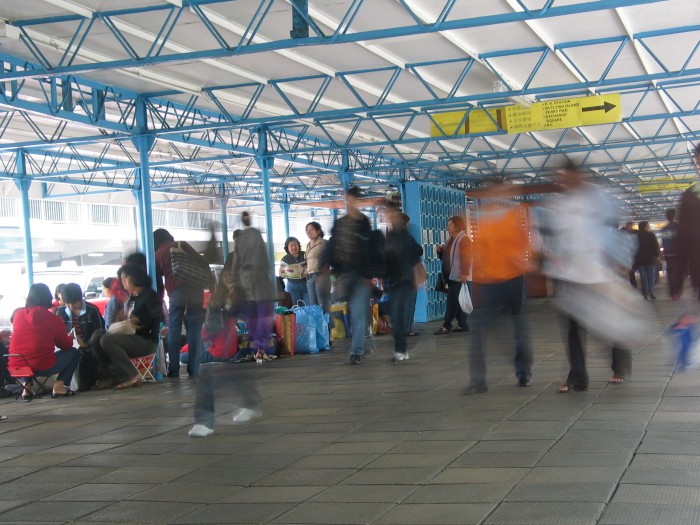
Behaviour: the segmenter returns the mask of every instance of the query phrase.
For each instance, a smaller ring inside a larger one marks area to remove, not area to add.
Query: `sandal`
[[[627,378],[618,376],[612,376],[609,381],[609,383],[614,384],[621,384],[626,382],[627,380]]]
[[[51,397],[53,398],[68,397],[74,395],[73,391],[69,389],[68,388],[65,392],[61,393],[52,392]]]
[[[130,380],[117,384],[115,387],[118,390],[123,390],[127,388],[133,387],[137,387],[141,386],[142,381],[140,377],[137,377]]]
[[[433,335],[444,335],[449,334],[452,332],[444,327],[442,327],[433,333],[435,334]]]
[[[571,387],[567,384],[563,384],[559,386],[557,390],[558,393],[569,393],[574,389]]]
[[[420,334],[414,331],[411,331],[407,333],[408,338],[409,337],[413,337],[421,335]]]

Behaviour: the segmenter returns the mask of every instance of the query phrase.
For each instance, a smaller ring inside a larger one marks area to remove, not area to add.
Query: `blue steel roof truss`
[[[253,11],[238,42],[231,42],[207,6],[227,2],[184,0],[182,7],[162,4],[94,13],[91,18],[74,14],[8,22],[18,30],[29,57],[1,56],[4,63],[0,77],[0,105],[10,109],[0,117],[0,141],[16,119],[21,117],[36,138],[0,145],[1,177],[13,177],[11,156],[22,149],[37,179],[81,186],[133,189],[138,156],[127,142],[137,133],[155,134],[158,144],[170,144],[173,162],[151,161],[153,191],[189,195],[216,194],[222,187],[229,194],[256,200],[260,197],[255,165],[260,133],[265,133],[266,154],[288,163],[280,172],[272,169],[293,200],[299,196],[316,197],[340,190],[339,172],[370,177],[379,185],[413,179],[455,184],[477,184],[499,172],[526,182],[538,181],[543,168],[551,167],[565,155],[575,155],[634,194],[634,183],[613,177],[613,170],[634,167],[637,181],[660,173],[683,178],[693,172],[693,165],[679,159],[678,146],[699,139],[691,121],[699,115],[700,100],[689,106],[676,100],[676,91],[699,87],[700,40],[671,67],[657,53],[654,40],[674,35],[696,35],[700,25],[689,25],[632,34],[486,52],[472,56],[377,67],[210,86],[183,98],[183,91],[165,89],[155,96],[78,77],[78,72],[108,71],[290,50],[321,44],[346,44],[522,21],[536,21],[565,15],[651,4],[659,0],[604,0],[567,5],[548,0],[537,10],[518,0],[519,12],[450,19],[457,0],[444,2],[432,24],[403,0],[398,2],[415,24],[380,30],[353,29],[366,0],[350,2],[338,25],[325,32],[303,11],[313,35],[305,39],[258,41],[273,3],[265,0]],[[514,97],[531,97],[538,100],[605,92],[642,93],[636,104],[600,143],[587,139],[586,130],[576,129],[582,138],[578,145],[566,140],[569,130],[562,130],[552,144],[533,132],[514,137],[503,131],[466,136],[454,134],[443,139],[426,138],[424,128],[441,111],[463,109],[467,120],[470,110],[504,106]],[[219,47],[191,52],[172,52],[168,46],[186,11],[196,17]],[[97,21],[101,22],[118,43],[126,58],[91,62],[80,54]],[[160,12],[162,22],[146,53],[140,53],[121,24],[120,17]],[[42,52],[35,32],[48,24],[70,23],[75,29],[59,59]],[[642,48],[657,67],[640,74],[613,75],[622,55],[635,44]],[[536,62],[522,84],[514,86],[494,62],[500,58],[531,54]],[[580,81],[554,84],[535,84],[547,61],[559,56],[569,62]],[[578,66],[571,51],[592,53],[602,43],[617,46],[599,74],[591,76]],[[476,63],[504,83],[505,92],[468,92]],[[106,149],[92,156],[75,148],[105,142],[118,145],[127,161],[108,159]],[[401,102],[402,81],[407,75],[423,88],[424,97]],[[665,113],[650,114],[642,108],[646,99],[661,94],[673,108]],[[445,66],[458,66],[447,87],[435,85],[433,72]],[[342,108],[333,107],[330,92],[342,87],[349,96]],[[260,114],[259,105],[274,103],[280,111],[276,115]],[[657,125],[655,133],[640,133],[634,126]],[[35,115],[54,118],[53,128],[38,122]],[[378,92],[370,96],[361,86],[371,81]],[[680,126],[680,133],[668,133],[668,125]],[[605,154],[606,161],[595,161],[596,151]],[[301,100],[297,94],[302,83],[307,93]],[[640,206],[649,207],[648,199],[639,197]],[[634,158],[643,148],[645,159]],[[633,138],[619,138],[622,131]],[[532,162],[542,156],[545,163]]]

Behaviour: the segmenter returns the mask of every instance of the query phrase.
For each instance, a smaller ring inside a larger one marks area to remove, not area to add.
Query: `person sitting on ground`
[[[89,390],[96,382],[98,378],[96,349],[99,338],[105,333],[105,322],[97,308],[83,299],[83,294],[79,285],[75,283],[67,283],[62,290],[62,295],[65,306],[56,309],[55,313],[63,321],[67,333],[73,333],[81,356],[78,371],[74,377],[74,387],[81,391]]]
[[[141,385],[141,377],[137,369],[131,362],[131,358],[144,357],[156,353],[159,337],[159,331],[163,316],[161,300],[151,286],[152,281],[143,267],[137,264],[126,264],[119,269],[123,287],[130,295],[125,308],[129,313],[128,322],[132,325],[128,331],[111,331],[101,337],[99,356],[101,370],[114,370],[115,376],[110,380],[104,379],[97,388],[104,388],[115,382],[118,390]]]
[[[37,377],[47,377],[58,374],[53,386],[52,397],[72,396],[72,391],[67,388],[78,364],[79,354],[77,349],[73,348],[73,337],[66,332],[63,322],[49,310],[52,306],[52,293],[45,284],[37,283],[30,287],[25,306],[16,310],[12,316],[13,333],[10,342],[9,367],[29,365]],[[31,392],[25,389],[22,394],[24,399],[31,399],[33,396]],[[56,346],[59,350],[55,351]]]

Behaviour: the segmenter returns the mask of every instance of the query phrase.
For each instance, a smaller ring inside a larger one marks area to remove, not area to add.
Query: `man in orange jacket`
[[[512,316],[515,335],[515,373],[520,387],[531,386],[532,350],[527,320],[522,310],[524,279],[530,255],[530,245],[524,211],[518,203],[497,200],[506,195],[507,188],[492,189],[489,200],[483,201],[479,210],[478,233],[473,243],[474,264],[473,271],[473,281],[479,284],[484,304],[472,314],[473,332],[471,336],[469,357],[470,384],[462,393],[468,395],[487,392],[486,369],[484,354],[484,338],[487,333],[495,333],[493,327],[504,314]]]

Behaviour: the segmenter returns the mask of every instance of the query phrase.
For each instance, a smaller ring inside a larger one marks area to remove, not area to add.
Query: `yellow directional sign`
[[[440,137],[473,133],[483,133],[503,130],[510,134],[620,122],[622,118],[620,94],[600,95],[556,100],[534,103],[528,107],[517,105],[467,112],[459,111],[432,114],[431,137]]]
[[[635,189],[640,193],[658,193],[662,192],[684,190],[691,186],[695,182],[692,180],[682,181],[660,181],[652,180],[648,184],[640,185]]]

